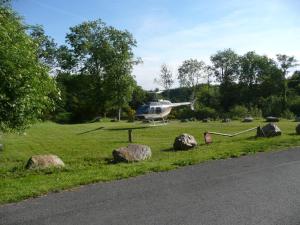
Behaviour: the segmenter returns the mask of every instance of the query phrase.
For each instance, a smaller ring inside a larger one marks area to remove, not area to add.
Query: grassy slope
[[[8,134],[4,136],[5,151],[0,152],[0,203],[12,202],[53,191],[69,188],[78,185],[99,181],[106,181],[124,178],[141,174],[152,171],[162,171],[176,168],[180,166],[189,165],[212,159],[221,159],[231,157],[237,157],[245,154],[300,145],[300,140],[299,136],[294,135],[296,123],[287,121],[280,122],[279,126],[283,132],[282,137],[254,139],[255,131],[231,138],[218,136],[213,137],[214,143],[210,145],[203,145],[203,132],[207,130],[231,133],[265,124],[261,121],[250,123],[243,123],[237,121],[227,124],[216,122],[207,123],[195,122],[182,123],[178,122],[172,122],[166,126],[152,127],[133,131],[134,142],[151,146],[153,156],[150,160],[138,163],[130,163],[110,164],[112,149],[127,145],[127,130],[118,129],[130,127],[145,126],[139,123],[128,123],[124,122],[116,123],[104,122],[89,124],[67,125],[60,125],[48,122],[35,125],[27,131],[27,135]],[[67,166],[64,170],[26,171],[24,167],[29,157],[36,154],[50,154],[48,153],[59,155]],[[181,133],[189,133],[195,136],[200,144],[195,150],[180,152],[170,151],[174,138]]]

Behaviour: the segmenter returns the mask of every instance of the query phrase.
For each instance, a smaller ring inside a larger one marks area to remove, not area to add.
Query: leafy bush
[[[133,122],[135,118],[136,111],[134,109],[130,108],[127,110],[128,121],[131,122]]]
[[[179,109],[176,113],[176,118],[179,119],[185,119],[194,117],[195,112],[190,109],[186,107],[184,108]]]
[[[239,119],[244,117],[248,115],[248,110],[245,106],[237,105],[235,106],[231,109],[230,110],[229,114],[232,119]]]
[[[295,116],[294,113],[287,109],[288,110],[283,111],[283,114],[282,112],[281,117],[288,119],[294,119]]]
[[[294,113],[295,115],[300,116],[300,97],[298,97],[294,98],[290,103],[290,106],[289,107],[290,111]]]
[[[262,110],[259,108],[255,106],[256,107],[250,107],[248,111],[248,114],[253,117],[258,118],[262,117]]]
[[[196,109],[195,113],[195,117],[198,119],[203,119],[207,118],[216,119],[218,118],[218,114],[214,108],[212,108],[204,106],[205,107],[198,107],[198,109]]]
[[[283,111],[283,101],[282,97],[276,96],[270,96],[266,98],[261,98],[260,101],[261,106],[263,115],[265,117],[270,116],[274,116],[279,117]]]
[[[63,124],[67,124],[72,122],[72,113],[68,112],[60,112],[62,113],[57,113],[59,114],[55,115],[54,120],[55,122]]]

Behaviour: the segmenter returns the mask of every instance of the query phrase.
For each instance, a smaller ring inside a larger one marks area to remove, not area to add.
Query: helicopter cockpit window
[[[156,107],[155,112],[156,113],[158,114],[162,112],[162,109],[160,107]]]
[[[155,112],[155,108],[153,107],[151,107],[150,110],[150,114],[153,114]]]
[[[140,107],[139,107],[137,111],[138,114],[147,114],[149,111],[149,106],[148,105],[144,105]]]

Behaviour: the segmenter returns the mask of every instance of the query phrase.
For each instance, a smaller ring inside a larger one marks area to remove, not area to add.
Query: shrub
[[[133,122],[135,118],[136,111],[134,109],[130,108],[127,110],[128,121],[131,122]]]
[[[294,113],[287,109],[288,110],[283,111],[283,114],[282,112],[281,117],[288,119],[294,119],[295,117]]]
[[[290,106],[289,107],[290,111],[294,113],[295,115],[300,116],[300,97],[298,97],[294,98],[290,103]]]
[[[59,114],[55,115],[54,120],[55,122],[63,124],[67,124],[72,122],[72,113],[68,112],[60,112],[62,113],[57,113]]]
[[[257,107],[250,107],[248,111],[248,114],[253,117],[257,118],[261,118],[262,116],[262,110]]]
[[[231,109],[230,110],[229,114],[232,119],[237,119],[242,118],[248,115],[248,110],[245,106],[237,105],[235,106]]]
[[[216,119],[218,116],[218,114],[214,108],[212,108],[204,106],[205,107],[198,107],[198,109],[196,109],[195,113],[195,117],[200,120],[207,118]]]
[[[274,116],[279,117],[283,111],[283,101],[282,97],[274,96],[268,96],[270,97],[260,99],[262,111],[264,117],[270,116]]]
[[[190,109],[186,107],[184,108],[182,108],[177,111],[176,114],[177,119],[184,119],[194,117],[195,112]]]

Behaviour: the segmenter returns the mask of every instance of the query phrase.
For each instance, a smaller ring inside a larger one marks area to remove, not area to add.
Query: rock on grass
[[[277,125],[273,123],[270,123],[266,125],[261,128],[260,127],[257,131],[257,136],[260,137],[269,137],[280,136],[282,133],[280,129]]]
[[[61,159],[58,156],[54,155],[35,155],[30,158],[27,163],[26,166],[27,169],[43,169],[53,167],[57,168],[61,168],[65,166],[65,165]]]
[[[152,153],[150,147],[146,145],[135,144],[131,144],[126,147],[123,147],[113,150],[112,154],[115,162],[123,162],[121,161],[129,162],[140,161],[145,160],[151,158]]]
[[[173,145],[174,150],[187,150],[192,148],[196,146],[197,146],[197,142],[195,138],[191,135],[184,133],[175,138]]]

